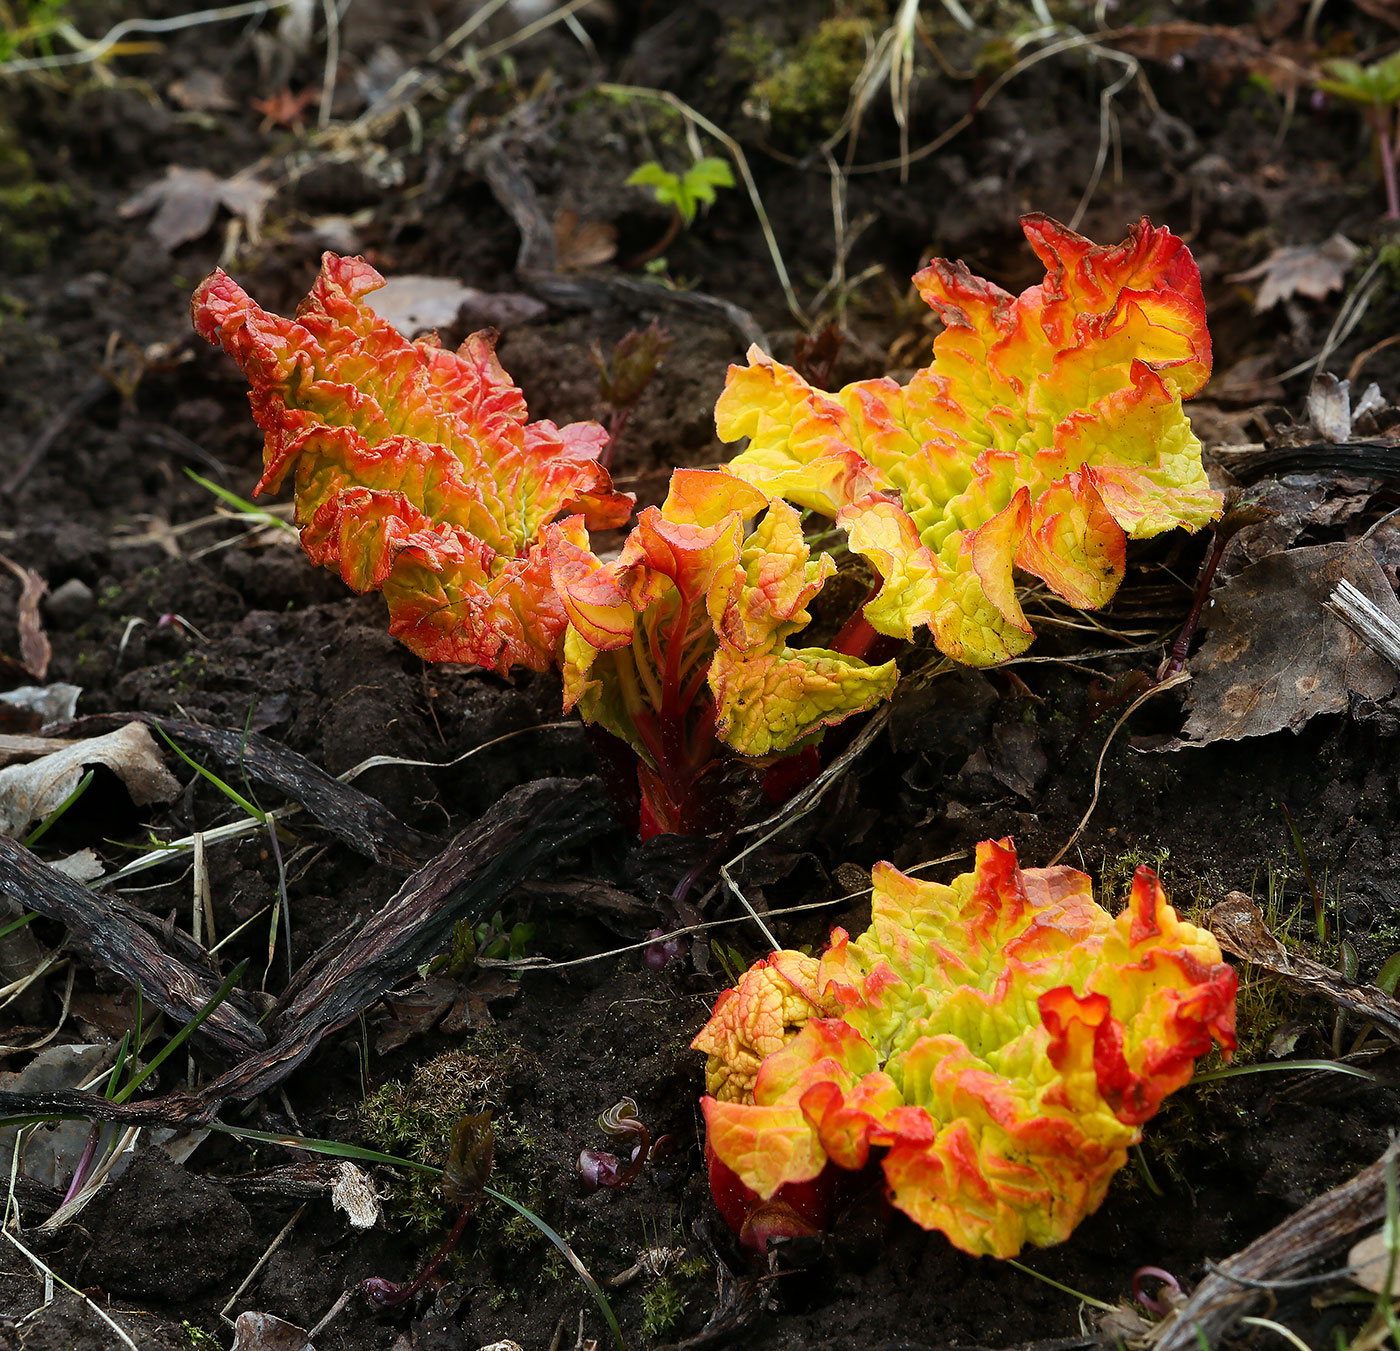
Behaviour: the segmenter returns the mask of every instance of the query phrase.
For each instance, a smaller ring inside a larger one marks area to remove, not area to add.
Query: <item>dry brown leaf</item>
[[[1255,312],[1261,312],[1295,295],[1318,300],[1341,288],[1360,249],[1342,234],[1335,234],[1321,243],[1278,248],[1256,266],[1226,278],[1233,283],[1263,279],[1254,301]]]
[[[233,99],[229,97],[222,78],[214,72],[206,69],[196,69],[187,76],[172,81],[166,91],[168,97],[187,111],[205,112],[226,111],[233,109],[236,105]]]
[[[254,1311],[247,1311],[238,1315],[234,1325],[234,1339],[231,1351],[314,1351],[305,1329],[271,1314]]]
[[[1219,591],[1208,617],[1208,639],[1189,665],[1194,678],[1186,699],[1190,717],[1173,749],[1272,733],[1285,728],[1296,731],[1316,714],[1345,712],[1353,694],[1372,701],[1384,700],[1400,690],[1400,674],[1324,606],[1343,576],[1390,616],[1400,621],[1400,606],[1369,545],[1342,543],[1302,548],[1273,555],[1249,567]]]
[[[553,224],[556,252],[556,266],[562,272],[579,271],[611,261],[617,253],[617,230],[611,223],[596,221],[581,221],[577,211],[563,207],[555,215]]]
[[[37,760],[0,768],[0,835],[17,838],[61,805],[76,788],[85,766],[102,765],[112,770],[123,782],[137,806],[174,799],[181,786],[165,766],[148,728],[142,723],[130,723],[113,732],[76,743]]]
[[[529,322],[546,312],[547,306],[532,297],[515,292],[484,292],[450,277],[409,274],[393,278],[367,298],[367,302],[376,314],[410,338],[424,332],[461,325],[470,328],[488,326],[503,330]]]
[[[245,222],[250,240],[258,239],[263,212],[274,194],[274,188],[247,170],[223,179],[206,169],[169,165],[164,177],[147,185],[120,205],[119,214],[125,219],[155,211],[147,228],[149,233],[168,250],[203,236],[213,224],[220,205]]]
[[[1,554],[0,560],[21,582],[21,593],[18,605],[18,622],[21,662],[26,672],[40,683],[44,681],[51,656],[51,646],[44,630],[39,605],[47,590],[47,582],[34,571],[25,568]]]
[[[1325,999],[1339,1009],[1373,1024],[1378,1030],[1393,1041],[1400,1042],[1400,1002],[1374,985],[1349,979],[1341,973],[1301,953],[1290,952],[1270,930],[1259,907],[1243,892],[1230,892],[1207,913],[1208,926],[1224,951],[1269,971],[1296,992]]]
[[[1386,1291],[1389,1280],[1389,1292],[1393,1298],[1400,1288],[1400,1262],[1393,1265],[1391,1252],[1387,1244],[1384,1229],[1355,1244],[1349,1251],[1347,1259],[1351,1279],[1363,1288],[1377,1294]]]

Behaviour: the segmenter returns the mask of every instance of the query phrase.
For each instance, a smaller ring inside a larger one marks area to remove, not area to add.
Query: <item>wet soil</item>
[[[186,470],[247,496],[260,471],[260,443],[234,366],[188,332],[188,293],[220,258],[265,307],[287,313],[309,286],[322,247],[365,253],[383,272],[445,274],[488,292],[516,293],[517,229],[472,161],[472,147],[495,134],[552,215],[565,208],[617,230],[616,276],[666,232],[668,214],[623,181],[641,160],[685,154],[678,120],[592,92],[603,79],[668,88],[741,138],[796,293],[809,303],[833,272],[832,186],[811,125],[764,126],[752,116],[753,48],[788,50],[833,10],[802,0],[771,14],[725,0],[620,0],[583,15],[587,47],[562,24],[441,85],[355,143],[274,124],[248,102],[320,84],[324,37],[298,51],[267,17],[182,30],[100,68],[0,79],[0,118],[49,214],[8,221],[0,309],[0,551],[69,599],[45,610],[53,679],[81,686],[80,713],[138,710],[263,731],[337,775],[375,754],[440,764],[485,746],[457,768],[377,767],[356,781],[412,826],[447,838],[517,783],[606,772],[579,727],[560,723],[558,679],[425,664],[385,635],[381,603],[310,567],[285,531],[246,532]],[[761,955],[761,937],[716,893],[703,915],[737,920],[656,971],[635,950],[574,966],[676,921],[669,894],[708,845],[662,838],[641,846],[623,823],[510,897],[500,927],[533,924],[525,951],[562,965],[515,976],[478,966],[448,981],[450,998],[393,1001],[329,1040],[279,1091],[229,1113],[241,1125],[392,1149],[394,1126],[361,1105],[386,1084],[431,1085],[446,1114],[489,1106],[498,1114],[498,1183],[558,1230],[601,1281],[661,1249],[676,1250],[666,1275],[641,1274],[610,1294],[630,1347],[693,1339],[750,1269],[709,1203],[698,1131],[699,1058],[688,1047],[731,968]],[[901,688],[888,728],[820,808],[745,863],[745,895],[772,910],[843,894],[879,858],[907,867],[1010,834],[1028,866],[1052,857],[1086,812],[1112,715],[1094,721],[1096,684],[1154,664],[1185,613],[1206,543],[1172,536],[1131,554],[1129,581],[1094,633],[1049,610],[1032,664]],[[1373,253],[1386,245],[1381,196],[1358,120],[1341,107],[1287,106],[1219,48],[1150,60],[1113,102],[1105,169],[1079,228],[1107,241],[1144,213],[1187,238],[1204,274],[1219,362],[1199,423],[1206,439],[1257,440],[1301,406],[1307,378],[1264,379],[1318,353],[1345,292],[1255,312],[1237,274],[1280,245],[1317,243],[1340,231]],[[1305,937],[1306,888],[1278,803],[1288,803],[1332,912],[1331,962],[1344,934],[1369,976],[1400,946],[1399,722],[1382,708],[1315,719],[1301,731],[1165,754],[1149,748],[1183,721],[1172,696],[1148,702],[1103,755],[1101,801],[1069,856],[1120,894],[1137,861],[1151,861],[1188,908],[1244,889]],[[57,1197],[23,1194],[24,1243],[149,1348],[228,1345],[230,1316],[251,1308],[310,1327],[359,1279],[411,1276],[452,1219],[430,1191],[382,1169],[386,1222],[360,1233],[328,1202],[238,1180],[305,1156],[211,1136],[180,1166],[150,1146],[58,1233],[32,1228]],[[1184,1284],[1379,1155],[1395,1121],[1394,1091],[1338,1076],[1273,1075],[1183,1091],[1147,1132],[1142,1158],[1066,1245],[1026,1257],[1036,1272],[1110,1303],[1125,1299],[1138,1266],[1171,1269]],[[1015,221],[1027,209],[1069,220],[1096,173],[1101,91],[1121,67],[1073,49],[1021,73],[935,154],[848,180],[846,278],[879,269],[838,295],[848,327],[836,381],[918,365],[934,329],[904,281],[930,254],[960,256],[1013,292],[1035,278]],[[827,1240],[795,1247],[734,1313],[730,1340],[749,1349],[1001,1346],[1080,1334],[1079,1302],[1019,1268],[965,1255],[865,1199]],[[619,442],[616,477],[645,502],[660,499],[669,466],[719,461],[710,409],[745,340],[723,315],[612,291],[505,328],[499,353],[538,416],[565,422],[601,412],[590,352],[657,317],[677,341]],[[530,1351],[609,1337],[584,1289],[545,1241],[500,1206],[483,1206],[437,1295],[393,1315],[353,1304],[315,1340],[319,1351],[477,1347],[509,1337]],[[666,248],[668,278],[746,309],[785,360],[798,334],[749,199],[733,190]],[[214,228],[169,249],[121,205],[172,164],[232,174],[265,157],[278,188],[255,241]],[[385,902],[400,879],[308,828],[287,877],[294,962]],[[471,7],[358,1],[344,11],[335,120],[349,124],[387,71],[417,62]],[[114,867],[152,830],[169,839],[237,818],[227,799],[197,778],[171,808],[138,813],[105,781],[44,846],[47,857],[91,845]],[[223,958],[265,968],[277,861],[255,836],[207,851],[213,912]],[[15,1247],[0,1247],[0,1348],[112,1347],[114,1332],[61,1286],[45,1308],[43,1279]],[[962,78],[989,43],[927,5],[908,122],[915,146],[958,122],[987,77]],[[626,1190],[585,1195],[575,1175],[579,1149],[603,1145],[596,1117],[624,1095],[675,1148]],[[1282,1023],[1297,1054],[1328,1052],[1332,1013],[1257,980],[1240,1007],[1246,1054],[1261,1058]],[[125,1016],[114,981],[75,963],[62,1040],[117,1040]],[[64,975],[0,1011],[6,1072],[64,1012]],[[1330,362],[1337,372],[1396,328],[1400,291],[1388,262],[1364,317]],[[188,926],[192,879],[174,865],[121,893],[149,913]],[[821,944],[831,924],[866,925],[858,899],[774,921],[787,945]],[[1392,31],[1340,4],[1318,33],[1337,50],[1394,41]],[[1298,1299],[1289,1311],[1309,1344],[1326,1345],[1363,1315]],[[868,109],[856,161],[897,156],[900,132],[879,94]],[[0,650],[17,656],[20,586],[0,572]],[[1398,392],[1394,347],[1367,356],[1364,381]],[[1181,6],[1209,23],[1252,23],[1250,5]],[[98,34],[118,17],[111,5],[75,4],[74,22]],[[181,87],[213,74],[224,100],[191,109]],[[1004,40],[1026,15],[970,6]],[[1357,531],[1394,505],[1379,482]],[[1114,23],[1159,20],[1161,7],[1126,5]],[[512,9],[485,30],[497,42],[525,22]],[[1065,6],[1064,20],[1090,28],[1092,7]],[[266,987],[276,991],[289,956],[279,948]],[[880,3],[846,7],[880,28]],[[41,951],[62,932],[35,924]]]

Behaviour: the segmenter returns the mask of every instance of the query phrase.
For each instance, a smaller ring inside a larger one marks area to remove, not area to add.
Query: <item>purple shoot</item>
[[[637,1118],[637,1106],[634,1100],[625,1097],[598,1118],[599,1128],[614,1140],[636,1140],[628,1163],[624,1164],[617,1155],[607,1151],[588,1149],[582,1150],[578,1162],[578,1171],[587,1191],[595,1191],[601,1187],[620,1188],[627,1186],[640,1174],[651,1148],[649,1129]]]
[[[1155,1317],[1164,1317],[1183,1292],[1179,1283],[1170,1272],[1155,1266],[1143,1266],[1133,1273],[1131,1285],[1134,1300]],[[1160,1283],[1156,1296],[1147,1294],[1143,1284],[1144,1280],[1154,1280]]]

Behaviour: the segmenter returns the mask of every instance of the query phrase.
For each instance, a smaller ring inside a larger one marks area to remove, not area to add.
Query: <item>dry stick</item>
[[[411,871],[436,854],[444,842],[410,827],[376,799],[339,781],[307,758],[258,733],[212,727],[190,721],[137,712],[92,715],[62,726],[64,735],[90,735],[97,730],[136,720],[160,728],[185,749],[209,753],[227,772],[245,774],[259,784],[285,794],[310,812],[324,827],[358,852],[399,872]],[[206,842],[217,832],[207,831]]]
[[[1290,1277],[1348,1243],[1356,1233],[1380,1223],[1386,1216],[1386,1172],[1394,1163],[1395,1145],[1354,1179],[1321,1196],[1212,1271],[1187,1300],[1152,1330],[1154,1351],[1199,1351],[1200,1346],[1219,1346],[1232,1324],[1256,1301],[1267,1296],[1258,1289],[1257,1282]]]
[[[1400,626],[1348,580],[1343,579],[1334,590],[1327,608],[1349,625],[1366,643],[1396,666],[1400,668]]]
[[[214,975],[163,949],[157,940],[118,907],[39,860],[15,841],[0,838],[0,898],[63,923],[70,932],[69,942],[96,965],[116,973],[131,985],[139,984],[154,1005],[180,1022],[187,1021],[209,1001],[219,983]],[[246,1003],[235,996],[224,1001],[200,1028],[224,1053],[241,1057],[261,1051],[268,1038],[254,1020]]]
[[[1100,794],[1104,761],[1116,734],[1132,714],[1151,697],[1190,681],[1190,675],[1182,670],[1152,686],[1131,703],[1112,728],[1102,747],[1095,769],[1093,792],[1090,803],[1073,833],[1061,848],[1048,862],[1046,866],[1054,866],[1071,848],[1083,832],[1097,807]]]
[[[233,1323],[228,1314],[242,1294],[248,1288],[290,1233],[305,1211],[308,1203],[303,1203],[272,1241],[245,1278],[236,1289],[220,1311],[220,1317],[226,1322]]]
[[[176,1091],[135,1104],[114,1102],[96,1093],[69,1090],[29,1093],[0,1090],[0,1117],[73,1115],[134,1125],[207,1123],[228,1099],[247,1099],[278,1085],[317,1048],[326,1035],[346,1025],[441,949],[456,922],[465,918],[475,922],[537,866],[559,852],[610,827],[599,780],[539,779],[511,790],[432,861],[408,878],[392,899],[353,934],[333,941],[302,966],[266,1023],[273,1043],[254,1052],[194,1093]],[[229,1008],[227,1001],[216,1009],[205,1026]],[[0,853],[0,889],[8,877]]]

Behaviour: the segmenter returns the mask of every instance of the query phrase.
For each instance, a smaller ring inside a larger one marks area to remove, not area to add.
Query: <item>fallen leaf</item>
[[[75,880],[86,884],[104,875],[105,868],[92,849],[85,848],[57,861],[51,862],[49,866]]]
[[[617,252],[617,230],[611,223],[596,221],[581,221],[577,211],[563,207],[555,215],[553,224],[557,269],[564,272],[577,271],[603,264],[614,258]]]
[[[0,835],[16,838],[24,835],[31,824],[45,818],[68,798],[77,786],[85,766],[102,765],[112,770],[122,781],[137,806],[174,799],[181,785],[165,766],[148,728],[143,723],[130,723],[106,735],[82,741],[37,760],[0,769]]]
[[[1351,425],[1350,382],[1323,371],[1313,381],[1306,399],[1307,412],[1313,427],[1322,440],[1335,444],[1349,440]]]
[[[536,319],[548,309],[543,303],[523,294],[510,292],[486,292],[467,286],[453,278],[411,274],[390,279],[365,301],[376,313],[410,339],[426,331],[460,326],[474,328],[486,326],[504,329]]]
[[[1369,511],[1376,495],[1373,482],[1328,474],[1290,474],[1283,478],[1266,480],[1252,487],[1248,502],[1262,513],[1262,519],[1241,529],[1228,543],[1218,576],[1221,583],[1268,556],[1287,550],[1305,531],[1343,526]]]
[[[1247,568],[1220,590],[1207,614],[1208,638],[1189,664],[1194,678],[1187,696],[1188,719],[1179,738],[1167,750],[1268,734],[1285,728],[1296,731],[1317,714],[1345,712],[1352,694],[1371,701],[1383,701],[1400,689],[1400,674],[1324,606],[1338,581],[1345,577],[1386,613],[1400,622],[1400,606],[1369,545],[1342,542],[1277,553]]]
[[[1247,894],[1231,891],[1207,913],[1208,926],[1224,951],[1265,969],[1296,992],[1325,999],[1340,1010],[1368,1022],[1393,1041],[1400,1042],[1400,1001],[1374,985],[1353,980],[1302,953],[1291,953],[1269,929],[1261,911]]]
[[[1344,286],[1346,277],[1359,250],[1357,246],[1341,234],[1335,234],[1320,244],[1290,246],[1277,249],[1256,266],[1227,278],[1231,283],[1263,279],[1253,303],[1257,314],[1297,294],[1312,299],[1321,299]]]
[[[1307,397],[1307,412],[1313,429],[1322,440],[1334,444],[1342,444],[1352,439],[1354,422],[1366,414],[1379,412],[1387,406],[1377,383],[1372,382],[1352,409],[1350,380],[1340,379],[1327,371],[1316,375]]]
[[[1389,1291],[1393,1298],[1400,1287],[1400,1263],[1395,1263],[1392,1270],[1392,1255],[1382,1229],[1352,1246],[1347,1257],[1350,1279],[1363,1288],[1375,1294],[1385,1292],[1389,1281]]]
[[[204,112],[227,111],[236,107],[234,100],[228,95],[222,78],[214,72],[206,69],[197,69],[187,76],[172,81],[166,91],[169,98],[188,111]]]
[[[24,568],[4,555],[0,555],[0,560],[21,582],[21,593],[18,604],[18,623],[21,661],[27,673],[41,683],[45,678],[51,656],[51,646],[44,630],[40,610],[40,603],[48,588],[45,580],[32,570]]]
[[[155,215],[148,225],[148,232],[169,251],[202,236],[211,228],[220,205],[245,222],[250,240],[258,239],[263,212],[274,194],[274,188],[246,170],[227,178],[221,178],[207,169],[169,165],[164,177],[147,185],[119,206],[119,215],[126,219],[154,211]]]
[[[235,1337],[230,1351],[315,1351],[307,1339],[307,1330],[271,1314],[249,1311],[238,1315],[234,1325]]]
[[[66,721],[74,717],[81,688],[70,684],[55,682],[45,686],[26,685],[0,694],[0,729],[14,733],[35,732],[47,723]]]

